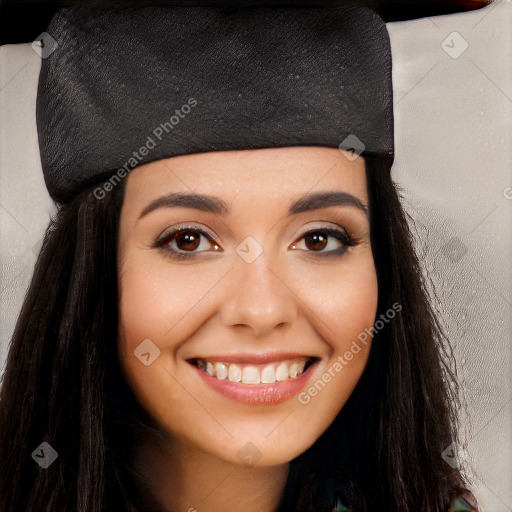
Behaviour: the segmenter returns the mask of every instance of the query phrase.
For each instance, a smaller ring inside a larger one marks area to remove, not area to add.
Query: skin
[[[127,178],[125,198],[121,212],[119,249],[120,321],[118,351],[123,373],[138,400],[162,428],[164,438],[147,440],[139,446],[135,464],[147,478],[145,485],[168,512],[235,510],[241,501],[246,512],[276,511],[288,473],[289,462],[310,447],[332,422],[350,396],[366,364],[371,340],[305,405],[295,395],[277,404],[245,404],[224,396],[205,384],[187,358],[238,353],[298,352],[320,358],[304,389],[308,388],[339,361],[364,329],[374,325],[377,305],[377,281],[370,241],[369,220],[364,211],[352,205],[334,206],[288,215],[288,206],[304,194],[323,191],[343,191],[356,197],[363,205],[368,205],[364,160],[332,147],[287,147],[184,155],[134,168]],[[168,194],[193,192],[217,197],[225,201],[232,213],[211,213],[187,207],[159,208],[139,218],[142,211],[155,199]],[[200,242],[195,248],[169,240],[168,247],[196,255],[186,260],[175,259],[153,244],[164,233],[185,223],[210,234],[212,241],[196,232]],[[331,235],[325,243],[307,243],[305,234],[327,228],[342,229],[359,242],[337,255],[332,252],[345,245]],[[235,249],[249,236],[254,238],[264,251],[250,264]],[[147,338],[161,351],[149,365],[142,364],[133,352]],[[259,460],[247,467],[240,455],[249,442],[256,447]]]

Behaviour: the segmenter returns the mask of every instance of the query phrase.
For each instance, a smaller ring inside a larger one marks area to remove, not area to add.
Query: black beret
[[[82,6],[59,9],[46,31],[53,50],[43,57],[38,87],[36,116],[43,173],[49,193],[56,201],[67,202],[79,191],[116,173],[122,177],[136,166],[174,156],[200,152],[303,145],[331,146],[361,154],[362,150],[392,159],[394,154],[393,125],[392,67],[389,35],[384,21],[368,7],[173,6],[163,6],[93,9]]]

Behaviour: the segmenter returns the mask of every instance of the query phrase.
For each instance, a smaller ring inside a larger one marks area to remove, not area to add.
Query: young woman
[[[362,136],[344,145],[333,144],[322,110],[327,85],[298,106],[308,109],[296,138],[277,110],[254,108],[246,89],[238,104],[230,104],[214,68],[206,70],[199,60],[213,61],[206,44],[190,51],[188,63],[203,80],[206,72],[233,125],[230,135],[212,111],[193,122],[191,109],[182,109],[167,147],[163,129],[141,129],[157,147],[150,158],[121,175],[123,137],[131,138],[118,102],[122,95],[105,84],[123,83],[121,70],[96,76],[112,109],[95,109],[101,102],[97,93],[81,104],[81,85],[65,52],[67,98],[59,95],[59,77],[43,69],[38,108],[47,117],[55,115],[55,125],[40,124],[43,166],[50,194],[60,203],[57,215],[49,227],[14,334],[2,384],[0,418],[0,510],[133,511],[301,511],[371,510],[426,511],[476,510],[459,469],[445,462],[441,454],[456,441],[457,386],[450,364],[451,353],[428,298],[406,220],[390,175],[392,148],[385,131],[392,125],[373,117],[379,108],[389,117],[389,81],[369,80],[358,65],[377,62],[364,41],[383,37],[382,24],[369,9],[304,10],[203,8],[185,12],[165,7],[123,11],[116,21],[97,13],[81,26],[85,11],[68,11],[59,20],[66,31],[89,35],[94,25],[102,37],[98,55],[145,43],[154,56],[158,39],[143,24],[154,23],[156,34],[184,14],[204,28],[205,19],[217,18],[223,56],[230,55],[236,73],[225,80],[243,79],[238,51],[269,58],[250,33],[244,47],[243,30],[264,30],[272,19],[275,40],[262,32],[261,38],[285,63],[282,47],[295,55],[297,41],[308,41],[317,62],[335,62],[337,45],[320,42],[318,27],[337,37],[352,37],[342,51],[362,47],[351,55],[344,87],[355,79],[358,93],[343,100],[378,98],[371,104],[343,117],[344,129]],[[79,130],[100,111],[104,112],[101,136],[95,138]],[[151,120],[162,103],[147,96],[141,102]],[[94,47],[75,36],[56,40],[60,46],[80,40],[82,57]],[[117,178],[102,152],[110,156],[118,143]],[[140,30],[128,39],[120,38],[125,20]],[[87,164],[76,170],[68,163],[74,149]],[[61,127],[65,116],[74,121],[75,139]],[[237,105],[246,107],[254,132],[242,121]],[[272,84],[280,93],[290,82],[290,74],[281,73],[282,83]],[[273,62],[265,76],[274,80],[281,70]],[[306,120],[319,128],[319,139],[307,132]],[[200,44],[212,41],[206,28],[202,36],[193,30]],[[180,91],[179,75],[173,67],[172,87]],[[53,96],[64,105],[54,115]],[[308,60],[305,42],[299,62]],[[225,28],[238,19],[237,31]],[[325,22],[340,15],[330,29]],[[361,152],[353,142],[366,141]],[[136,78],[136,90],[147,92]],[[72,107],[71,94],[82,107]],[[160,68],[150,77],[166,75]],[[317,54],[315,44],[328,49]]]

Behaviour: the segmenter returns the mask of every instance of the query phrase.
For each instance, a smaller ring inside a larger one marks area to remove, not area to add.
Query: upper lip
[[[292,352],[280,352],[278,353],[243,353],[220,355],[202,356],[192,357],[187,359],[188,361],[203,360],[214,362],[223,362],[237,364],[259,364],[277,362],[292,359],[305,358],[303,359],[314,358],[314,356]]]

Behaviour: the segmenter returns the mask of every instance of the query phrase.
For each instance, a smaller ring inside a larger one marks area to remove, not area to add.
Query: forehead
[[[310,146],[287,147],[200,153],[179,156],[146,164],[131,171],[127,179],[125,198],[131,205],[139,205],[164,194],[178,191],[208,194],[224,198],[228,201],[242,196],[248,201],[264,202],[287,197],[292,198],[306,192],[323,191],[334,189],[351,193],[366,203],[366,181],[364,160],[360,157],[353,159],[350,154],[332,147]]]

